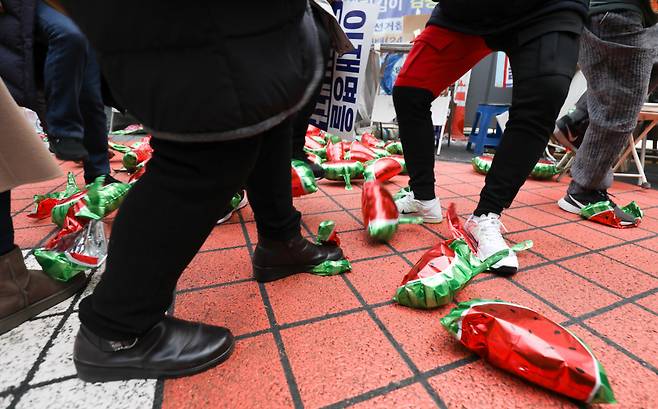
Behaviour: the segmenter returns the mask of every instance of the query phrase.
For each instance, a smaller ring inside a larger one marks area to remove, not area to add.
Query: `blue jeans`
[[[99,176],[110,172],[108,152],[108,141],[105,112],[101,92],[101,79],[100,68],[93,50],[83,34],[71,19],[39,0],[37,6],[36,32],[39,40],[47,44],[48,49],[44,69],[45,95],[47,104],[45,117],[48,132],[52,137],[81,139],[90,156],[84,163],[85,182],[89,183]]]

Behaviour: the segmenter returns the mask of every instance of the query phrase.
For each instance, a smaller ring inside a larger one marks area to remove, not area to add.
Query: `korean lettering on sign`
[[[358,95],[365,77],[365,71],[372,40],[372,36],[379,9],[377,5],[365,3],[350,3],[334,2],[333,6],[337,20],[354,46],[354,50],[339,56],[334,54],[328,64],[322,87],[322,92],[317,102],[315,111],[310,123],[331,133],[344,137],[351,137],[354,133],[354,124],[356,119]]]

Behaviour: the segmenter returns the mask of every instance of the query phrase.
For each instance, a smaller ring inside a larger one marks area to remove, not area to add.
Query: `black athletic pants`
[[[132,188],[118,212],[111,235],[106,269],[93,294],[81,301],[79,316],[82,323],[99,336],[112,340],[123,340],[140,336],[162,319],[172,300],[172,295],[180,276],[207,238],[234,193],[243,186],[247,186],[248,196],[255,215],[259,235],[275,240],[286,240],[300,234],[300,213],[293,208],[290,177],[291,134],[290,121],[286,122],[256,137],[228,142],[206,143],[176,143],[153,138],[152,143],[154,152],[145,174]]]
[[[3,192],[0,192],[0,255],[4,255],[14,249],[14,233],[11,215],[11,198],[10,191]]]
[[[501,142],[496,149],[496,155],[480,196],[480,200],[474,214],[501,213],[503,209],[509,207],[544,150],[568,91],[571,80],[575,72],[579,48],[579,35],[567,32],[550,32],[520,45],[515,35],[492,37],[485,38],[488,48],[503,51],[509,56],[514,78],[513,96],[509,119]],[[430,108],[434,95],[426,89],[404,86],[395,86],[393,95],[412,189],[416,198],[420,200],[430,200],[434,198],[434,139]],[[441,75],[441,72],[426,72],[427,76]]]

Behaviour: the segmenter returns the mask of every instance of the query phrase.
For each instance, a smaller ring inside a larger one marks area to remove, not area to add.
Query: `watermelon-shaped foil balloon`
[[[474,299],[460,304],[441,320],[441,324],[450,332],[467,348],[474,352],[493,365],[512,373],[528,381],[576,400],[589,403],[614,403],[615,399],[604,369],[584,342],[567,329],[526,307],[501,301]]]
[[[555,163],[546,159],[540,159],[534,167],[529,177],[536,179],[543,180],[550,179],[559,173]],[[487,174],[491,167],[494,156],[492,155],[486,154],[472,158],[472,164],[475,171],[482,174]]]

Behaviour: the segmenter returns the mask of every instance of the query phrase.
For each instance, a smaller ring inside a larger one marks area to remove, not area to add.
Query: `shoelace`
[[[491,218],[486,220],[481,221],[478,223],[479,235],[482,238],[488,241],[497,241],[502,240],[504,243],[504,239],[502,238],[501,231],[508,232],[508,231],[504,224],[499,219]]]

